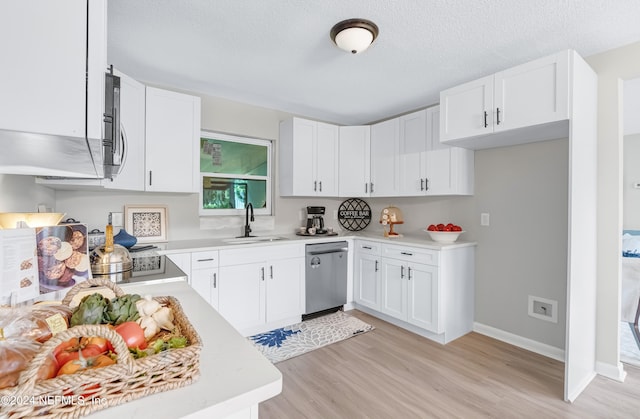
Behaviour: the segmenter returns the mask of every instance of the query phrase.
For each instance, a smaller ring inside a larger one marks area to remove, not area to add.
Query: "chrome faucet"
[[[244,237],[252,237],[250,234],[252,230],[251,229],[249,222],[249,209],[250,211],[250,220],[251,222],[255,221],[254,216],[254,212],[252,203],[248,203],[246,206],[245,222],[244,231]]]

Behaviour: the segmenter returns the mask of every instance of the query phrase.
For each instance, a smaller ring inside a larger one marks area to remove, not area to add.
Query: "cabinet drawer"
[[[366,241],[356,240],[354,246],[356,252],[360,254],[381,255],[381,244],[377,242],[372,242]]]
[[[285,259],[297,257],[304,257],[305,251],[304,244],[299,243],[297,244],[275,245],[255,246],[224,250],[220,250],[220,266],[228,266],[269,261],[270,260]]]
[[[217,250],[210,250],[212,251],[207,251],[191,252],[191,270],[201,269],[214,268],[218,267],[219,257]]]
[[[384,245],[382,248],[382,256],[385,257],[412,262],[438,266],[439,262],[439,251],[426,249],[391,245]]]

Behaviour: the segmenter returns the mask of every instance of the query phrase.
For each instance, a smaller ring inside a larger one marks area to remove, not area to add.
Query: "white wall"
[[[35,179],[31,176],[10,175],[0,174],[0,212],[38,212],[37,208],[38,204],[43,204],[48,208],[53,208],[55,205],[55,193],[52,189],[33,184]]]
[[[605,368],[619,369],[619,347],[618,324],[620,317],[620,267],[623,196],[622,189],[623,112],[622,105],[622,81],[640,77],[640,42],[589,57],[586,60],[598,74],[598,231],[598,246],[597,274],[598,278],[597,325],[597,362]]]

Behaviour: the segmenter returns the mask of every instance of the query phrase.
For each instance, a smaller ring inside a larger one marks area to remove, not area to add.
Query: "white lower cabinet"
[[[355,240],[355,302],[358,308],[439,342],[446,343],[471,331],[473,326],[474,298],[474,246],[444,248],[437,250],[368,241]]]
[[[194,290],[216,309],[218,309],[218,263],[219,255],[217,250],[213,251],[202,251],[166,254],[166,256],[182,270],[187,276],[188,282]]]
[[[430,265],[389,258],[382,258],[381,262],[382,272],[381,278],[382,282],[382,301],[381,312],[435,333],[440,333],[438,311],[439,300],[438,295],[438,265]],[[406,253],[413,253],[410,248]]]
[[[201,251],[191,253],[190,263],[191,267],[191,272],[189,278],[189,282],[194,289],[211,305],[218,310],[218,258],[219,260],[218,251]]]
[[[221,315],[241,333],[247,335],[263,332],[299,321],[304,311],[304,244],[274,246],[221,250],[220,255],[218,309]]]
[[[354,246],[355,251],[354,276],[354,299],[357,303],[375,310],[380,310],[381,303],[380,292],[381,294],[380,283],[380,243],[357,240]]]

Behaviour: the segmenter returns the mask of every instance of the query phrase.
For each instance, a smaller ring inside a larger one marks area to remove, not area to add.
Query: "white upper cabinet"
[[[371,185],[370,176],[370,126],[339,126],[339,197],[365,197],[369,196],[369,190]]]
[[[101,139],[102,135],[106,62],[106,0],[71,0],[63,1],[35,0],[6,0],[0,6],[0,33],[3,65],[0,80],[0,129],[73,137]]]
[[[568,119],[569,115],[568,97],[569,93],[568,50],[554,55],[543,58],[497,73],[494,82],[494,131],[502,131]]]
[[[399,188],[401,196],[444,195],[468,195],[473,194],[474,174],[474,151],[450,146],[439,142],[439,107],[436,106],[400,117],[399,174]]]
[[[440,93],[441,118],[440,129],[440,135],[441,141],[446,142],[450,140],[488,134],[494,130],[490,115],[493,108],[493,83],[494,75],[451,88]]]
[[[484,78],[463,84],[441,92],[440,97],[441,113],[440,124],[441,141],[451,145],[458,145],[473,149],[487,148],[557,138],[566,132],[566,124],[548,125],[569,119],[569,100],[570,58],[571,52],[567,50],[559,53],[520,65]],[[528,128],[527,132],[510,135],[512,130]],[[493,133],[504,133],[504,135],[478,139]]]
[[[370,196],[374,197],[377,196],[386,197],[399,195],[399,143],[400,127],[398,118],[396,118],[371,125],[371,138],[370,142],[371,164],[371,182],[369,192]]]
[[[472,195],[474,191],[474,151],[468,149],[446,145],[440,142],[440,106],[426,109],[427,129],[427,149],[421,156],[421,178],[424,178],[424,195]]]
[[[425,178],[421,162],[421,155],[427,151],[427,115],[426,110],[422,110],[399,117],[399,128],[399,193],[403,196],[410,196],[420,194],[424,194],[425,186]]]
[[[199,186],[199,179],[196,164],[198,160],[200,129],[200,97],[154,88],[146,87],[146,118],[145,187],[146,191],[169,192],[198,192]]]
[[[279,184],[281,196],[338,196],[338,126],[330,124],[295,117],[280,122],[279,157]]]

